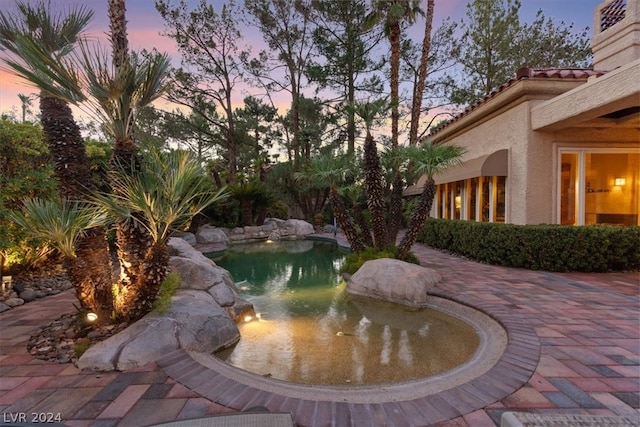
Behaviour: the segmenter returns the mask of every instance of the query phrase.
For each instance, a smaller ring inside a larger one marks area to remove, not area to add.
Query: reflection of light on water
[[[418,331],[419,334],[423,337],[427,337],[429,333],[430,325],[427,323],[425,323]]]
[[[447,315],[431,310],[403,309],[396,305],[348,296],[344,292],[345,282],[338,284],[338,275],[332,276],[326,272],[334,266],[342,264],[343,260],[320,261],[316,267],[310,266],[306,260],[316,257],[315,253],[288,252],[280,255],[286,260],[299,255],[307,257],[293,267],[278,259],[274,262],[262,262],[259,268],[278,267],[258,274],[248,268],[253,253],[245,260],[240,260],[233,275],[248,278],[251,283],[238,283],[247,287],[244,297],[252,303],[258,312],[251,321],[238,325],[241,333],[240,343],[219,355],[230,364],[248,371],[286,381],[315,384],[359,384],[401,381],[436,374],[455,367],[471,356],[477,347],[478,339],[472,327]],[[322,282],[298,282],[303,271],[306,280],[316,269]],[[282,243],[268,246],[274,249]]]
[[[408,334],[406,330],[402,330],[400,334],[398,354],[398,357],[403,364],[407,367],[413,367],[413,357],[412,352],[411,345]]]
[[[369,340],[368,329],[372,322],[363,315],[355,331],[357,337],[360,342],[365,345],[367,344]]]
[[[383,343],[382,349],[380,355],[380,360],[381,364],[385,365],[389,365],[391,351],[392,341],[391,343],[392,336],[390,327],[387,325],[385,325],[383,331],[382,337]]]

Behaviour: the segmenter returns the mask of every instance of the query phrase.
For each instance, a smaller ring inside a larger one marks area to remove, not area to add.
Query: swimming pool
[[[477,329],[459,316],[434,308],[418,309],[347,294],[339,271],[345,255],[334,244],[305,240],[239,245],[231,246],[224,256],[213,258],[217,264],[230,271],[242,295],[253,304],[259,316],[240,324],[241,341],[232,348],[216,353],[217,357],[236,367],[266,377],[295,383],[326,385],[357,385],[393,383],[432,376],[454,369],[469,360],[476,352],[481,342]]]

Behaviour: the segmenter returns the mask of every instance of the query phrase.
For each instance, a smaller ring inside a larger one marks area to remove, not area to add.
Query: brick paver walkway
[[[575,273],[559,274],[489,266],[460,259],[416,244],[413,250],[424,265],[437,267],[444,277],[434,293],[479,307],[488,307],[512,323],[513,332],[525,337],[530,330],[538,364],[527,377],[505,396],[492,399],[490,395],[497,389],[510,387],[500,384],[480,384],[468,389],[484,395],[473,396],[475,401],[488,400],[484,407],[466,412],[467,401],[450,405],[440,399],[425,402],[422,408],[411,402],[385,405],[362,405],[357,408],[336,403],[303,401],[289,411],[297,415],[293,420],[300,425],[409,425],[407,420],[423,420],[416,425],[429,425],[431,412],[440,426],[478,427],[499,425],[500,416],[506,410],[554,414],[620,415],[640,420],[640,277],[638,273],[593,274]],[[65,313],[73,311],[73,292],[65,292],[0,314],[0,409],[4,423],[24,413],[28,422],[32,414],[59,414],[63,423],[69,426],[142,426],[165,421],[198,417],[242,409],[250,404],[260,403],[268,392],[257,390],[255,396],[247,390],[240,391],[234,386],[220,399],[208,391],[224,390],[220,380],[199,392],[192,390],[176,378],[190,378],[186,373],[191,369],[203,376],[215,375],[177,354],[140,368],[118,373],[81,372],[72,365],[46,363],[33,358],[26,351],[26,343],[32,331]],[[281,409],[292,403],[291,399],[271,396],[269,410]],[[532,357],[507,354],[507,366]],[[448,414],[449,421],[441,421],[442,413]],[[456,392],[458,398],[470,395]],[[523,342],[519,350],[528,348]],[[506,376],[505,383],[513,382]]]

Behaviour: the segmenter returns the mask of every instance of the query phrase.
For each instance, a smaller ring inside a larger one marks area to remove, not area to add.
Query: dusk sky
[[[153,0],[126,0],[129,41],[131,50],[154,49],[169,53],[176,66],[179,62],[179,55],[173,40],[160,34],[164,28],[162,19],[153,6]],[[521,0],[522,5],[520,18],[522,22],[531,22],[540,8],[546,17],[553,17],[556,22],[574,23],[574,28],[593,27],[593,12],[596,6],[602,2],[601,0]],[[9,112],[12,108],[19,109],[20,103],[17,94],[29,94],[38,92],[2,69],[0,73],[0,113]],[[104,0],[86,0],[80,3],[94,10],[94,18],[88,29],[88,35],[92,38],[102,39],[107,46],[108,19],[106,10],[108,3]],[[458,21],[465,15],[467,0],[436,0],[434,26],[437,27],[442,20],[449,16]],[[259,50],[260,36],[255,30],[247,29],[242,36],[254,46],[254,51]],[[65,10],[71,5],[80,4],[73,0],[50,0],[56,9]],[[14,0],[0,0],[0,7],[3,11],[13,9]],[[224,0],[210,0],[215,4],[223,4]],[[34,100],[32,109],[37,111],[37,101]],[[197,4],[200,0],[189,0],[190,3]],[[162,107],[161,101],[155,104]],[[424,1],[423,9],[427,9]],[[237,0],[238,5],[243,0]]]

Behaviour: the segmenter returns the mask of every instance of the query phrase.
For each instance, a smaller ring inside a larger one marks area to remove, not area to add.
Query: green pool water
[[[334,385],[391,383],[430,376],[455,368],[469,359],[478,347],[479,339],[473,327],[455,317],[433,309],[413,309],[368,298],[352,296],[344,292],[344,284],[339,272],[345,257],[334,244],[305,240],[231,246],[222,258],[213,258],[217,264],[230,271],[242,295],[253,304],[260,318],[239,324],[241,339],[234,347],[215,354],[233,366],[265,376],[296,383]]]

